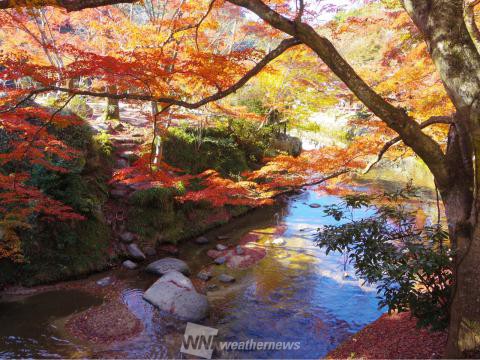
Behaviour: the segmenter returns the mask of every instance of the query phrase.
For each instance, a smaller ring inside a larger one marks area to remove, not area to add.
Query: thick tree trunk
[[[455,252],[454,257],[454,288],[450,314],[449,333],[446,354],[447,358],[480,358],[480,274],[479,270],[480,252],[480,222],[478,218],[478,195],[475,199],[474,189],[475,185],[473,172],[474,166],[472,156],[474,150],[473,144],[471,144],[468,130],[462,127],[471,116],[471,112],[463,113],[458,113],[450,130],[447,152],[447,161],[452,172],[451,184],[449,188],[442,191],[442,195],[447,217],[452,248]]]
[[[480,170],[480,56],[463,18],[463,0],[404,0],[404,6],[419,29],[423,34],[433,60],[449,95],[457,110],[457,114],[450,132],[446,160],[450,176],[447,186],[441,190],[445,207],[454,257],[454,275],[455,281],[450,316],[449,333],[446,356],[450,358],[480,357],[480,223],[479,218],[480,200],[479,196],[480,184],[478,175]]]

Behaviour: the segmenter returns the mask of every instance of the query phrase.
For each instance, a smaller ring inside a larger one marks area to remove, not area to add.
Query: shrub
[[[129,201],[133,205],[143,207],[161,208],[164,209],[173,206],[173,197],[179,194],[178,193],[176,188],[153,187],[148,189],[142,190],[138,190],[131,195]]]
[[[164,142],[164,155],[166,162],[176,167],[184,169],[189,173],[196,174],[200,173],[208,169],[213,169],[225,176],[232,174],[238,174],[248,169],[245,155],[232,138],[226,134],[215,129],[205,129],[201,139],[195,135],[196,130],[192,128],[170,128],[167,136]]]
[[[440,224],[431,225],[420,228],[416,225],[415,213],[402,203],[414,195],[414,189],[408,188],[397,192],[378,196],[356,195],[346,196],[340,204],[327,207],[323,212],[341,222],[337,225],[329,225],[319,231],[316,244],[325,248],[326,252],[337,251],[344,254],[348,262],[352,263],[358,276],[367,282],[376,285],[380,307],[387,307],[389,312],[410,310],[418,320],[418,326],[428,326],[435,330],[442,329],[448,325],[453,276],[450,250],[447,245],[448,237],[447,233]],[[366,211],[372,215],[360,219],[355,216],[358,211]]]
[[[106,131],[102,131],[93,137],[93,140],[96,145],[98,149],[102,154],[106,156],[110,156],[111,155],[113,150],[113,146],[111,141],[110,136]]]

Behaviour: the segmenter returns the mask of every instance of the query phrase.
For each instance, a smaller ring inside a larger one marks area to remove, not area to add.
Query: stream
[[[211,305],[210,316],[200,323],[218,329],[217,341],[266,341],[299,342],[299,349],[214,352],[216,358],[321,358],[351,335],[378,318],[384,311],[378,309],[375,288],[363,285],[351,268],[347,268],[348,276],[344,277],[343,256],[339,254],[326,255],[312,240],[316,227],[335,222],[323,214],[323,206],[339,202],[338,197],[308,189],[300,194],[291,196],[284,204],[256,210],[206,234],[209,239],[215,239],[220,235],[229,237],[221,243],[233,246],[248,233],[260,236],[259,245],[266,249],[266,256],[251,268],[231,270],[224,265],[213,266],[213,278],[208,283],[218,287],[207,293]],[[187,357],[179,351],[186,324],[161,313],[141,298],[143,292],[156,280],[155,276],[146,273],[141,269],[133,271],[117,269],[82,280],[91,284],[107,276],[122,280],[121,300],[144,325],[141,334],[127,340],[100,345],[78,340],[65,331],[65,323],[72,315],[101,304],[102,298],[80,290],[53,290],[28,296],[7,297],[0,302],[0,358],[62,358],[66,357],[181,358]],[[179,246],[181,259],[186,260],[194,274],[213,262],[205,253],[216,246],[216,240],[206,245],[198,245],[187,242]],[[217,279],[219,273],[232,274],[237,280],[231,284],[220,283]],[[431,211],[431,204],[421,203],[426,214]],[[311,203],[320,204],[320,208],[309,207]],[[280,238],[284,240],[277,244],[271,241]]]

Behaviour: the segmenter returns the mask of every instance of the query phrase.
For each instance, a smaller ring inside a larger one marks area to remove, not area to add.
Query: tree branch
[[[273,50],[269,53],[242,77],[236,83],[225,89],[219,91],[214,94],[195,102],[190,102],[168,97],[156,97],[151,95],[123,93],[115,94],[107,92],[97,92],[86,90],[65,88],[54,86],[50,86],[37,89],[31,91],[29,98],[36,94],[55,91],[78,95],[115,99],[121,100],[124,99],[144,101],[154,101],[171,105],[174,105],[190,109],[195,109],[214,101],[221,99],[235,92],[247,83],[253,77],[259,73],[262,69],[288,49],[298,45],[302,42],[296,39],[290,38],[284,40]]]
[[[379,163],[385,153],[394,145],[402,140],[401,136],[396,136],[398,137],[393,138],[384,144],[383,148],[379,152],[376,159],[371,163],[367,167],[363,172],[363,175],[367,173],[378,163]],[[452,117],[444,116],[434,116],[419,125],[422,129],[431,125],[440,123],[447,124],[453,124]]]
[[[480,0],[476,0],[469,2],[469,0],[465,0],[464,7],[464,13],[465,23],[469,32],[474,43],[477,48],[477,50],[480,49],[480,31],[477,26],[475,19],[474,9],[476,5],[480,4]]]
[[[449,174],[445,158],[439,144],[423,132],[416,121],[409,117],[405,110],[393,106],[374,91],[355,71],[338,52],[329,40],[321,36],[309,25],[305,23],[292,21],[273,10],[260,0],[228,0],[228,2],[250,10],[272,26],[298,39],[313,50],[322,60],[372,112],[388,125],[392,129],[397,132],[406,145],[410,146],[422,159],[431,170],[441,188],[448,188]]]
[[[6,9],[20,7],[39,7],[52,6],[56,7],[63,8],[68,12],[79,11],[88,8],[94,8],[109,5],[124,3],[134,3],[140,0],[0,0],[0,9]]]

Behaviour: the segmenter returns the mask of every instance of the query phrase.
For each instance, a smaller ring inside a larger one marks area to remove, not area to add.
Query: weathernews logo
[[[218,329],[213,328],[191,323],[187,323],[187,325],[184,336],[182,340],[181,352],[187,354],[200,357],[210,360],[215,349],[222,351],[250,351],[275,350],[279,351],[286,350],[300,350],[300,342],[285,342],[263,341],[255,341],[251,339],[247,341],[235,342],[237,341],[222,342],[216,341],[215,337],[218,333]]]

